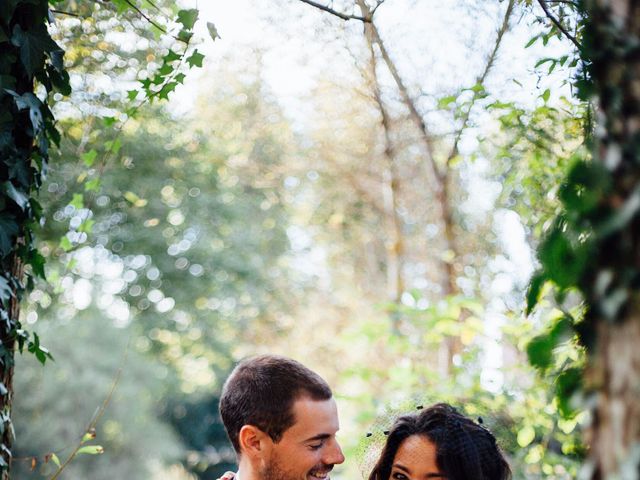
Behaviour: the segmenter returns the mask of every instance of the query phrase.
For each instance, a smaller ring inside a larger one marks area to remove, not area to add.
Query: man
[[[236,480],[327,480],[334,465],[343,463],[344,457],[335,436],[339,426],[336,404],[329,386],[321,377],[300,363],[288,358],[271,355],[265,355],[244,360],[233,371],[225,383],[220,401],[220,414],[227,433],[238,457],[239,470],[235,476]]]

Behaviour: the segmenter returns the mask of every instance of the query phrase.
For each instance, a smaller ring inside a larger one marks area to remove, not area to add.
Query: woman
[[[398,418],[389,432],[388,437],[380,458],[369,476],[369,480],[402,480],[435,479],[439,478],[449,480],[507,480],[511,478],[510,468],[499,448],[493,435],[483,426],[462,415],[454,408],[449,405],[440,403],[432,406],[416,414],[406,415]]]

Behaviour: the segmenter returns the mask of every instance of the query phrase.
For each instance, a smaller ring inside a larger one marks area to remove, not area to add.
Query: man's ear
[[[260,429],[252,425],[244,425],[240,430],[238,438],[241,450],[242,453],[252,457],[260,457],[264,456],[268,448],[268,441],[270,437]]]

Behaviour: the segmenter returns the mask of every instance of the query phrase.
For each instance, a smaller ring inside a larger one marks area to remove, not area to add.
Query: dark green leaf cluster
[[[569,13],[580,20],[577,25],[578,51],[581,68],[574,84],[577,99],[591,102],[597,91],[601,115],[598,133],[592,132],[590,117],[585,120],[586,143],[594,155],[589,159],[582,153],[576,153],[558,194],[562,206],[537,250],[541,267],[531,282],[527,297],[527,313],[531,312],[540,300],[544,285],[548,283],[553,286],[557,303],[563,305],[571,292],[578,292],[585,303],[585,314],[576,320],[570,316],[564,317],[544,334],[534,339],[528,346],[529,357],[533,365],[545,370],[553,364],[554,350],[559,341],[561,331],[572,330],[588,355],[595,353],[598,325],[602,322],[621,322],[626,316],[640,287],[640,270],[637,260],[640,226],[640,135],[625,128],[624,120],[637,105],[631,93],[632,70],[628,65],[638,50],[636,41],[623,34],[619,25],[609,18],[608,12],[593,5],[586,16],[582,2],[576,2]],[[571,411],[568,401],[575,392],[582,390],[582,372],[578,364],[562,371],[556,382],[560,410],[564,413]]]
[[[0,14],[0,159],[0,260],[2,267],[0,274],[0,311],[3,335],[13,340],[3,346],[2,357],[4,362],[11,362],[11,343],[16,340],[20,350],[26,344],[43,364],[49,356],[36,337],[31,339],[28,333],[20,329],[18,319],[9,314],[10,305],[19,300],[24,291],[30,287],[34,277],[45,278],[43,256],[34,248],[32,228],[41,221],[42,209],[34,197],[39,189],[46,174],[49,157],[49,145],[58,143],[60,139],[48,101],[53,91],[66,95],[70,94],[69,76],[63,65],[63,49],[52,39],[47,26],[51,18],[47,0],[10,0],[1,4]],[[16,265],[28,265],[25,283]]]

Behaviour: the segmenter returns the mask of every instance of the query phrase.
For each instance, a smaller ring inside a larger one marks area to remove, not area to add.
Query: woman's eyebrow
[[[397,463],[393,464],[393,467],[403,471],[407,473],[410,473],[410,469],[406,467],[401,464]]]

